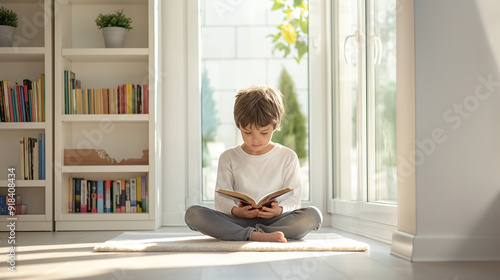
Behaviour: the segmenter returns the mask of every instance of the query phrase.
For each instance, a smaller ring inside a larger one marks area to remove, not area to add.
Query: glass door
[[[369,229],[372,225],[362,224],[368,221],[392,226],[396,226],[396,173],[396,113],[395,109],[396,99],[396,0],[335,0],[333,5],[332,36],[333,54],[333,138],[333,213],[343,215],[343,219],[349,219],[350,224],[360,223],[359,228]],[[386,228],[385,234],[390,236],[391,228]]]
[[[396,23],[395,0],[369,0],[367,6],[367,71],[368,129],[368,201],[373,202],[397,204],[397,179],[396,132]]]
[[[363,80],[364,76],[362,71],[364,63],[364,39],[362,9],[363,3],[360,1],[346,0],[335,1],[333,22],[334,41],[333,45],[334,57],[334,114],[334,181],[334,197],[343,200],[358,200],[359,188],[363,183],[363,161],[359,154],[363,151],[363,114],[362,110],[364,98]]]

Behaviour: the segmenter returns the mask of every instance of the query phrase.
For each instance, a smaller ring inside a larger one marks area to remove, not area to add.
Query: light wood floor
[[[470,280],[500,279],[500,262],[459,262],[437,263],[411,263],[390,255],[390,246],[382,243],[329,228],[322,228],[320,232],[333,232],[370,244],[370,251],[365,253],[301,252],[289,252],[285,253],[273,252],[266,253],[250,252],[226,253],[97,253],[92,250],[95,245],[117,236],[122,232],[16,232],[16,274],[8,271],[9,266],[6,262],[8,250],[6,242],[8,236],[6,232],[0,233],[0,238],[2,260],[0,264],[0,279],[51,279],[94,279],[117,280],[148,279],[231,279],[244,280],[284,279],[293,280],[310,279],[314,280],[325,279],[379,279],[388,280],[392,279],[403,280],[411,279],[434,280]],[[184,227],[165,227],[157,231],[183,234],[191,231]]]

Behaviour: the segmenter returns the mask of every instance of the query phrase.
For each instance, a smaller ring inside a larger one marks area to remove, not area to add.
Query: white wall
[[[499,18],[500,2],[492,0],[421,0],[414,3],[415,51],[415,95],[414,99],[415,169],[414,190],[401,190],[403,195],[397,199],[415,201],[415,207],[399,213],[402,224],[398,227],[392,252],[414,261],[453,260],[500,260],[500,75],[499,71],[500,53]],[[399,9],[410,8],[413,1],[404,1]],[[409,98],[405,93],[398,91],[398,98]],[[398,103],[398,110],[414,109],[401,107],[402,103]],[[405,179],[404,173],[400,172],[400,180]],[[408,174],[407,178],[411,183],[412,177]],[[411,163],[411,157],[406,162]]]
[[[187,34],[186,17],[186,0],[170,0],[162,2],[162,24],[163,64],[163,70],[161,74],[163,80],[162,87],[163,97],[163,141],[162,146],[164,175],[163,173],[162,225],[184,225],[185,199],[185,191],[188,184],[187,175],[187,131],[188,127],[187,108]]]

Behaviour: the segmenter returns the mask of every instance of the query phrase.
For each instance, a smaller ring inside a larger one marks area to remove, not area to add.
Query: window
[[[333,77],[333,112],[332,116],[333,132],[333,204],[335,213],[362,220],[374,221],[389,225],[396,225],[396,113],[395,109],[396,99],[396,0],[336,0],[333,5],[332,29]],[[388,229],[386,235],[383,239],[390,240],[390,234]]]
[[[197,20],[199,59],[197,63],[201,78],[199,87],[201,132],[199,144],[201,145],[201,188],[198,203],[213,201],[218,159],[221,153],[228,148],[241,144],[242,140],[239,131],[234,124],[233,113],[234,96],[237,90],[255,84],[262,84],[276,87],[283,93],[286,113],[282,123],[282,131],[274,133],[272,140],[293,149],[298,155],[302,172],[302,199],[306,201],[310,200],[309,167],[310,158],[309,139],[310,132],[309,123],[309,66],[309,20],[308,1],[298,1],[240,0],[236,1],[218,0],[200,0]],[[190,189],[190,198],[197,197],[195,189]]]
[[[394,0],[378,0],[369,2],[368,27],[367,53],[367,77],[368,109],[368,154],[372,156],[368,160],[369,164],[368,171],[369,177],[368,192],[368,201],[396,204],[397,188],[396,181],[397,177],[396,162],[396,17]]]

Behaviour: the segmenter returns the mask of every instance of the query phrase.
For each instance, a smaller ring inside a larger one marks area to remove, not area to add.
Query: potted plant
[[[0,7],[0,47],[12,47],[13,43],[14,36],[15,30],[18,24],[18,18],[16,13],[11,10],[7,9],[4,7]]]
[[[127,30],[128,31],[134,28],[131,27],[132,19],[127,17],[123,12],[123,10],[119,11],[118,10],[113,13],[109,14],[99,14],[95,21],[98,28],[103,30],[103,35],[105,42],[105,48],[122,48],[124,41]]]

